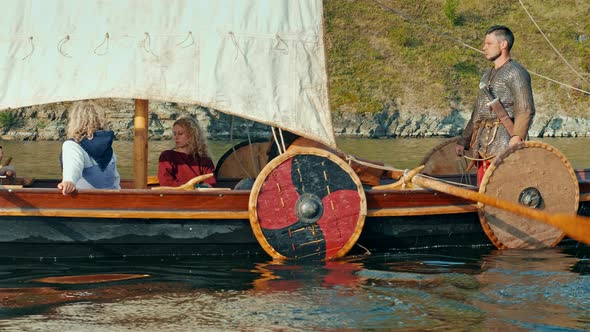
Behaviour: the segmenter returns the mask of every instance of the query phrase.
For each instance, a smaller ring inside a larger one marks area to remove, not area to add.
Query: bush
[[[0,127],[5,131],[9,130],[10,128],[18,126],[21,122],[22,121],[14,112],[6,111],[2,111],[4,112],[0,112]]]
[[[460,1],[461,0],[445,0],[444,9],[445,16],[447,17],[453,26],[461,25],[462,21],[462,16],[457,14],[457,8],[459,7]]]

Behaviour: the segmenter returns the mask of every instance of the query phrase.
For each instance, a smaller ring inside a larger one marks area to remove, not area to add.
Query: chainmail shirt
[[[535,113],[530,75],[524,67],[514,60],[510,60],[497,69],[493,68],[486,71],[480,79],[480,89],[469,121],[458,143],[473,152],[474,157],[478,157],[476,152],[482,157],[486,158],[497,155],[507,148],[511,137],[494,112],[488,104],[491,100],[482,89],[488,89],[494,97],[498,98],[515,124],[513,135],[519,135],[523,140],[527,138],[529,128]]]

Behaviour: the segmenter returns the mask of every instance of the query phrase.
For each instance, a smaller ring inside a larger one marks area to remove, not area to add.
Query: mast
[[[134,125],[134,161],[133,165],[134,183],[134,189],[147,189],[147,151],[148,137],[147,133],[148,125],[148,100],[144,99],[136,99],[135,102]]]

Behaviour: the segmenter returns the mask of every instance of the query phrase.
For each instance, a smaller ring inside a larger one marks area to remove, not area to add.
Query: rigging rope
[[[519,0],[519,2],[526,13],[529,17],[532,22],[537,28],[538,30],[548,43],[559,56],[574,73],[583,80],[586,84],[590,85],[590,83],[577,71],[573,67],[563,56],[555,47],[547,37],[536,22],[525,6],[522,0]]]
[[[281,141],[283,152],[284,154],[286,151],[286,146],[284,140],[283,133],[281,128],[278,128],[278,130]]]
[[[438,35],[455,42],[460,44],[470,49],[478,52],[482,54],[484,52],[467,44],[456,38],[450,36],[446,34],[432,28],[426,24],[422,23],[411,17],[391,7],[384,4],[378,0],[371,0],[386,10],[392,12],[406,20],[416,24]],[[567,84],[537,73],[533,71],[528,70],[530,74],[534,75],[552,82],[574,90],[590,95],[590,91],[584,90]]]
[[[475,158],[464,155],[462,157],[468,160],[473,161],[487,161],[495,158],[497,156],[495,155],[491,155],[484,158]]]
[[[471,180],[471,178],[467,169],[468,167],[467,163],[465,158],[456,158],[456,163],[458,171],[459,169],[459,174],[461,174],[461,176],[460,183],[464,183],[470,185],[472,185]]]
[[[271,127],[271,129],[274,140],[277,147],[278,153],[279,155],[285,153],[285,147],[281,145],[278,139],[275,131],[275,127]],[[284,149],[281,149],[282,148]]]

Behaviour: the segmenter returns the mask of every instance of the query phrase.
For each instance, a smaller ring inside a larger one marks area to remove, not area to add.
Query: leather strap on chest
[[[488,89],[484,87],[481,89],[491,101],[485,105],[489,106],[491,108],[507,131],[511,138],[514,134],[514,124],[508,113],[498,98],[494,98],[494,97]]]

